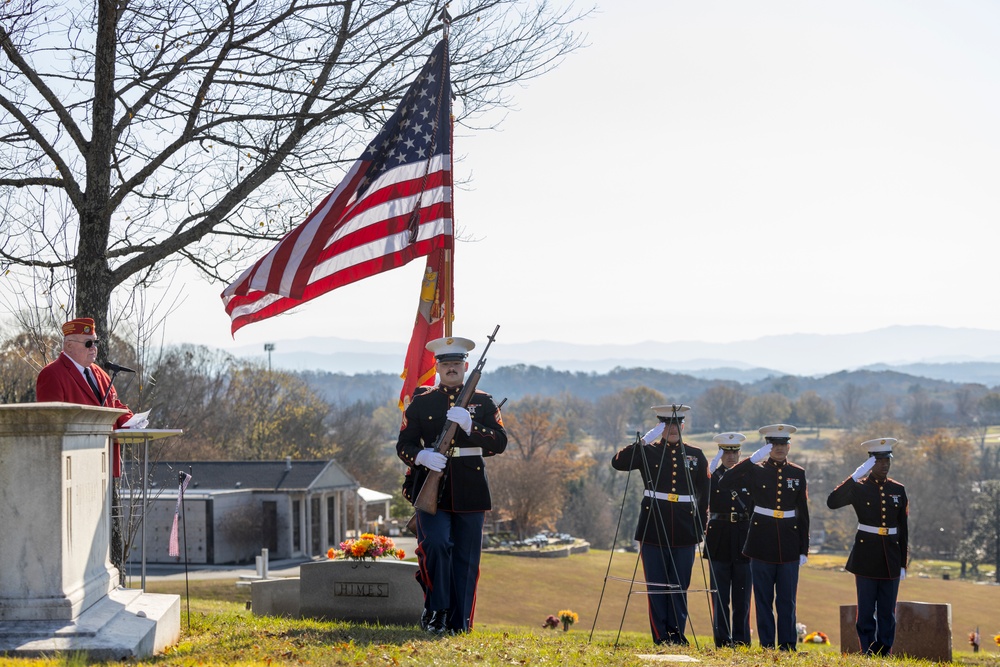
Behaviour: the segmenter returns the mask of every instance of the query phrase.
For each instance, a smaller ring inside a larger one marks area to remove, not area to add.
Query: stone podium
[[[83,652],[93,659],[117,659],[146,656],[178,641],[180,630],[180,596],[146,594],[142,591],[116,588],[117,572],[110,562],[110,483],[109,436],[122,410],[62,403],[0,405],[0,542],[0,653],[27,655],[58,652]]]

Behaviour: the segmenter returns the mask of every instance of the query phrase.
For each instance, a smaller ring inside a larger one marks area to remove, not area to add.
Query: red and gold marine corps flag
[[[421,287],[418,310],[401,377],[404,381],[399,400],[399,406],[403,411],[409,403],[417,386],[433,384],[435,376],[435,358],[432,352],[425,348],[427,342],[445,336],[446,320],[450,317],[449,306],[452,302],[452,288],[447,250],[437,250],[429,255]]]

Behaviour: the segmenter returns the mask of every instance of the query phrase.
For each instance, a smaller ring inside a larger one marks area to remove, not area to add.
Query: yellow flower
[[[565,623],[573,624],[579,620],[578,614],[570,610],[560,610],[558,613],[560,620]]]

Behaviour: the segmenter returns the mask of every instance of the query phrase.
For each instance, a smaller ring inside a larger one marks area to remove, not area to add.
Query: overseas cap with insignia
[[[868,454],[876,458],[892,458],[892,452],[893,446],[899,441],[895,438],[890,438],[878,438],[866,441],[861,445]]]
[[[659,420],[665,422],[683,422],[686,413],[691,409],[689,405],[671,404],[670,405],[652,406],[651,408],[656,414]]]
[[[735,432],[727,432],[717,435],[712,439],[718,444],[720,449],[727,451],[739,451],[741,448],[741,443],[746,440],[746,436],[741,433]]]
[[[446,337],[433,340],[427,343],[425,347],[434,354],[437,361],[463,361],[467,358],[468,354],[475,346],[475,342],[467,338],[455,337]]]
[[[773,444],[786,444],[790,439],[791,434],[795,433],[797,429],[795,426],[784,424],[775,424],[762,427],[757,431],[768,441]]]
[[[76,318],[63,324],[62,329],[64,336],[73,335],[89,335],[95,333],[95,321],[91,318]]]

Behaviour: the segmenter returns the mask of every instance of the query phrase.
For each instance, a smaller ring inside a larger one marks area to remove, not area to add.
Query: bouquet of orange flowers
[[[822,632],[817,631],[807,634],[803,639],[803,643],[829,644],[829,640],[827,635]]]
[[[365,533],[358,539],[348,539],[341,543],[339,550],[331,548],[327,553],[328,559],[340,559],[362,560],[369,559],[373,561],[379,558],[392,556],[401,560],[405,558],[405,551],[396,547],[392,539],[386,536]]]

